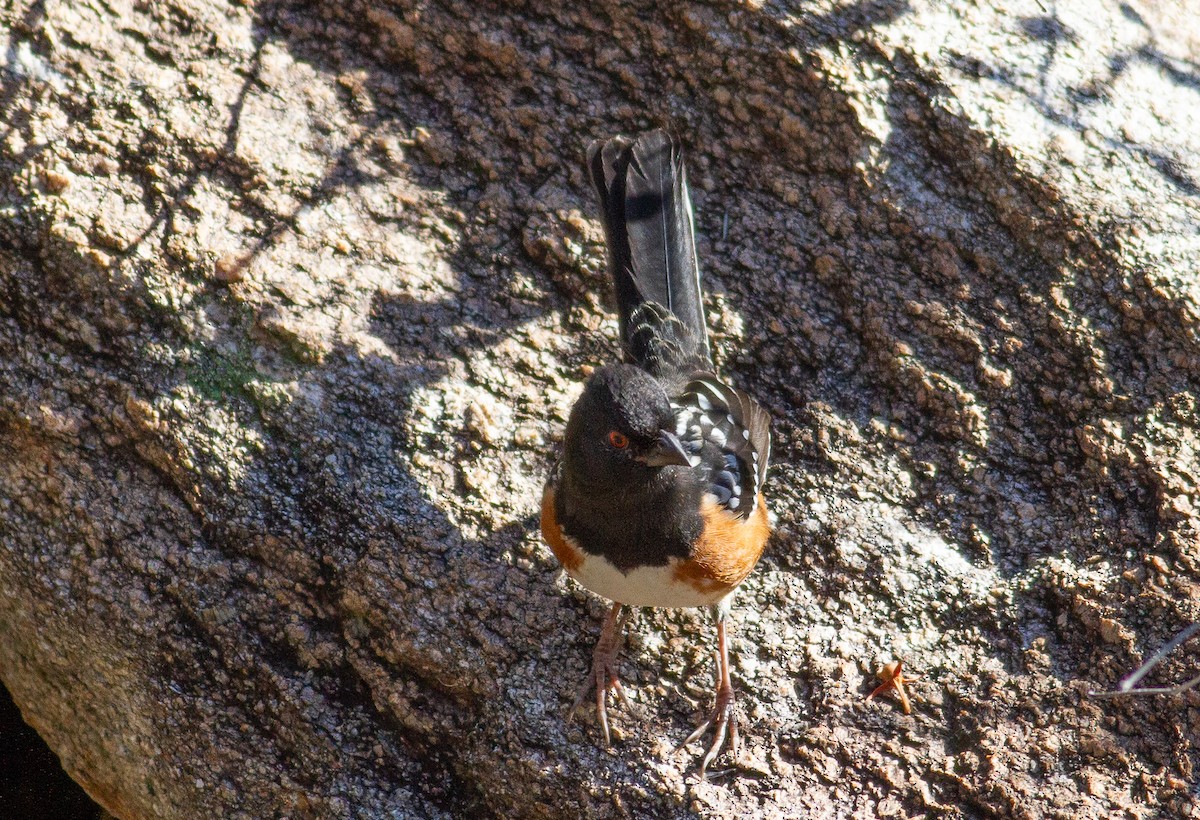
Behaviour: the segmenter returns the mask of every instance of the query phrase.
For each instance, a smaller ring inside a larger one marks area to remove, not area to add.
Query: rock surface
[[[0,12],[0,530],[0,677],[72,775],[117,817],[784,817],[993,816],[1095,818],[1196,814],[1200,697],[1089,701],[1199,612],[1200,391],[1200,25],[1185,3],[699,2],[163,2],[18,3]],[[620,741],[604,749],[590,717],[566,727],[562,715],[586,666],[603,604],[566,582],[535,533],[537,494],[581,373],[615,353],[599,235],[579,160],[589,138],[671,122],[689,145],[703,266],[723,369],[775,414],[775,538],[735,609],[735,669],[749,742],[744,773],[700,783],[692,773],[697,749],[670,753],[709,701],[711,628],[697,612],[645,612],[635,621],[622,665],[639,714],[614,710]],[[911,716],[883,697],[866,703],[878,664],[896,657],[918,675]],[[1196,651],[1178,653],[1160,680],[1195,670]]]

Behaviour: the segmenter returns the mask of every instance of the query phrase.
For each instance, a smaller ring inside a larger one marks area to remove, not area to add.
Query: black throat
[[[664,566],[672,556],[683,559],[690,557],[691,547],[702,533],[703,523],[698,512],[702,487],[687,467],[664,467],[649,474],[646,480],[613,487],[581,482],[573,475],[569,464],[564,464],[560,485],[555,496],[556,514],[564,530],[586,553],[602,556],[624,573],[645,565]]]

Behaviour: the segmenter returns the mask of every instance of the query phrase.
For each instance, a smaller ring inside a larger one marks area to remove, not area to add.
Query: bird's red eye
[[[618,431],[611,431],[608,436],[609,443],[614,447],[618,449],[624,449],[628,446],[629,442],[628,438],[623,434]]]

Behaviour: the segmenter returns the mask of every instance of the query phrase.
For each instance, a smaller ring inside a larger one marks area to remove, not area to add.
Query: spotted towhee
[[[701,764],[701,776],[729,739],[736,760],[739,746],[725,626],[730,594],[755,567],[770,533],[768,513],[761,491],[767,472],[770,445],[769,416],[753,399],[720,380],[709,352],[694,241],[693,216],[679,142],[667,131],[657,130],[631,138],[621,136],[591,145],[586,163],[598,196],[616,297],[625,363],[603,366],[590,376],[567,421],[563,455],[544,488],[541,525],[544,538],[572,579],[613,602],[594,652],[592,668],[571,711],[571,716],[592,688],[606,741],[611,741],[605,703],[610,688],[625,700],[615,667],[624,623],[623,606],[711,607],[717,623],[718,657],[716,703],[711,715],[684,743],[691,743],[714,726],[715,737]]]

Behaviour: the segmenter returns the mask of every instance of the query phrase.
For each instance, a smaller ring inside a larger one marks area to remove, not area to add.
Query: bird
[[[616,670],[622,635],[634,607],[708,607],[717,625],[715,702],[710,714],[678,748],[700,739],[711,728],[714,734],[698,770],[702,778],[728,741],[735,763],[740,757],[736,702],[729,666],[728,618],[732,594],[758,563],[771,533],[770,516],[764,496],[771,442],[769,413],[748,394],[729,385],[717,372],[709,346],[695,242],[694,219],[681,143],[675,132],[662,129],[594,141],[587,150],[586,169],[595,190],[607,251],[607,265],[615,290],[622,360],[594,369],[568,415],[561,453],[544,486],[541,504],[541,535],[568,575],[588,590],[612,602],[593,653],[592,665],[567,716],[569,722],[592,690],[605,743],[612,744],[606,702],[610,690],[630,709]]]

